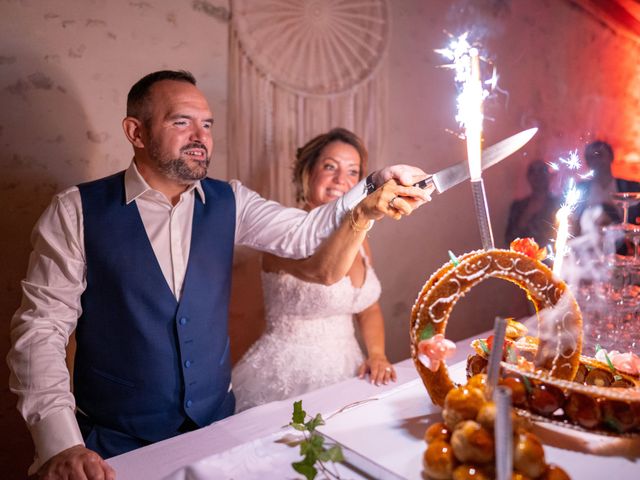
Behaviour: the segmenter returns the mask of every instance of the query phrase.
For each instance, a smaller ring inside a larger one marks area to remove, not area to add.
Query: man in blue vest
[[[424,177],[422,170],[402,165],[385,168],[364,180],[338,200],[308,213],[269,202],[236,181],[224,182],[206,178],[213,147],[213,116],[192,75],[183,71],[159,71],[144,77],[130,89],[123,129],[135,152],[130,168],[109,177],[67,189],[56,196],[35,227],[29,269],[23,285],[23,301],[11,324],[12,348],[8,356],[11,389],[19,396],[18,407],[26,420],[36,447],[36,460],[30,471],[44,478],[113,479],[116,474],[103,459],[210,424],[233,413],[227,316],[234,243],[299,259],[311,255],[324,238],[330,261],[342,242],[361,242],[369,219],[404,216],[429,199],[428,193],[409,185]],[[65,348],[74,329],[77,341],[73,395],[65,362]],[[386,181],[395,177],[401,185]]]

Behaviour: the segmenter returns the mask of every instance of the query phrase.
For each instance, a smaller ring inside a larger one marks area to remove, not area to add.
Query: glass
[[[594,355],[596,344],[607,350],[631,351],[640,355],[640,226],[629,222],[629,208],[640,203],[640,192],[617,192],[612,195],[612,202],[622,209],[623,219],[621,223],[604,226],[601,230],[601,244],[597,253],[598,261],[592,262],[593,272],[589,273],[588,283],[582,278],[577,290],[577,299],[583,312],[585,349],[586,355]]]
[[[629,225],[628,212],[630,207],[637,205],[640,201],[640,192],[616,192],[611,194],[612,199],[613,203],[622,208],[623,212],[623,216],[622,225]]]

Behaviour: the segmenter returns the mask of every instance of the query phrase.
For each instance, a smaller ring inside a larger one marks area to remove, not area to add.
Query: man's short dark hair
[[[149,74],[143,77],[132,86],[128,94],[127,101],[127,116],[134,117],[144,121],[145,102],[147,99],[151,88],[155,83],[166,80],[185,82],[196,85],[195,77],[189,72],[184,70],[175,71],[169,70],[161,70]]]

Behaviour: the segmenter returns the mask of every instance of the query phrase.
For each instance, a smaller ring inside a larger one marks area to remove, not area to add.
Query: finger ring
[[[392,370],[392,368],[390,367],[386,367],[385,370],[387,372],[391,372]]]
[[[389,202],[388,204],[389,208],[395,208],[394,206],[394,202],[398,197],[399,196],[394,196]]]

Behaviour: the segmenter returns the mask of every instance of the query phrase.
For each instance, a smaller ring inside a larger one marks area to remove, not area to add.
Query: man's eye
[[[187,122],[183,120],[179,120],[181,121],[176,121],[175,120],[174,125],[179,126],[186,126],[187,124]]]
[[[211,124],[213,123],[204,123],[203,126],[205,129],[211,129],[213,125]]]
[[[352,176],[358,177],[360,173],[358,170],[352,170],[348,173]]]

